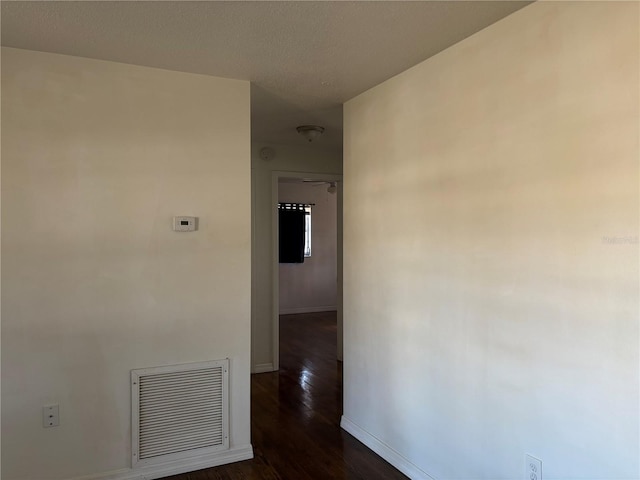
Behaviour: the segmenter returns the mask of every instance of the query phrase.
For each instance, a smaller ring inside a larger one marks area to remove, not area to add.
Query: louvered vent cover
[[[132,466],[169,461],[220,450],[228,449],[228,359],[217,361],[135,370],[131,371],[132,391]]]

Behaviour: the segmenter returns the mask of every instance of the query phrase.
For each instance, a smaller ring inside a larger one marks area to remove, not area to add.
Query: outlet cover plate
[[[539,459],[530,455],[526,454],[525,457],[525,473],[524,480],[542,480],[542,461]]]
[[[60,422],[59,417],[59,405],[55,404],[56,405],[45,405],[42,410],[43,414],[43,427],[47,428],[59,426]]]

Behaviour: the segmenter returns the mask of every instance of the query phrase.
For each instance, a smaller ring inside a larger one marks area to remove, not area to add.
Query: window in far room
[[[311,257],[311,212],[313,204],[291,203],[278,203],[279,217],[279,263],[303,263],[305,258]]]

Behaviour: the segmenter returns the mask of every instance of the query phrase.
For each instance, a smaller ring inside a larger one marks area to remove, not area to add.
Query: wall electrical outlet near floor
[[[525,456],[525,473],[524,480],[542,480],[542,461],[527,454]]]
[[[59,405],[47,405],[43,407],[43,427],[47,428],[50,427],[54,427],[59,426],[60,422],[59,421]]]

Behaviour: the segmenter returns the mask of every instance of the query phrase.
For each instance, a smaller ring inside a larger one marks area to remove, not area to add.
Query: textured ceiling
[[[255,142],[294,144],[306,144],[294,131],[299,124],[319,124],[326,127],[325,135],[313,143],[318,148],[340,150],[342,142],[342,103],[504,17],[530,2],[508,1],[389,1],[319,1],[283,2],[261,1],[210,2],[172,1],[87,1],[67,2],[1,1],[2,45],[252,81],[252,137]]]

